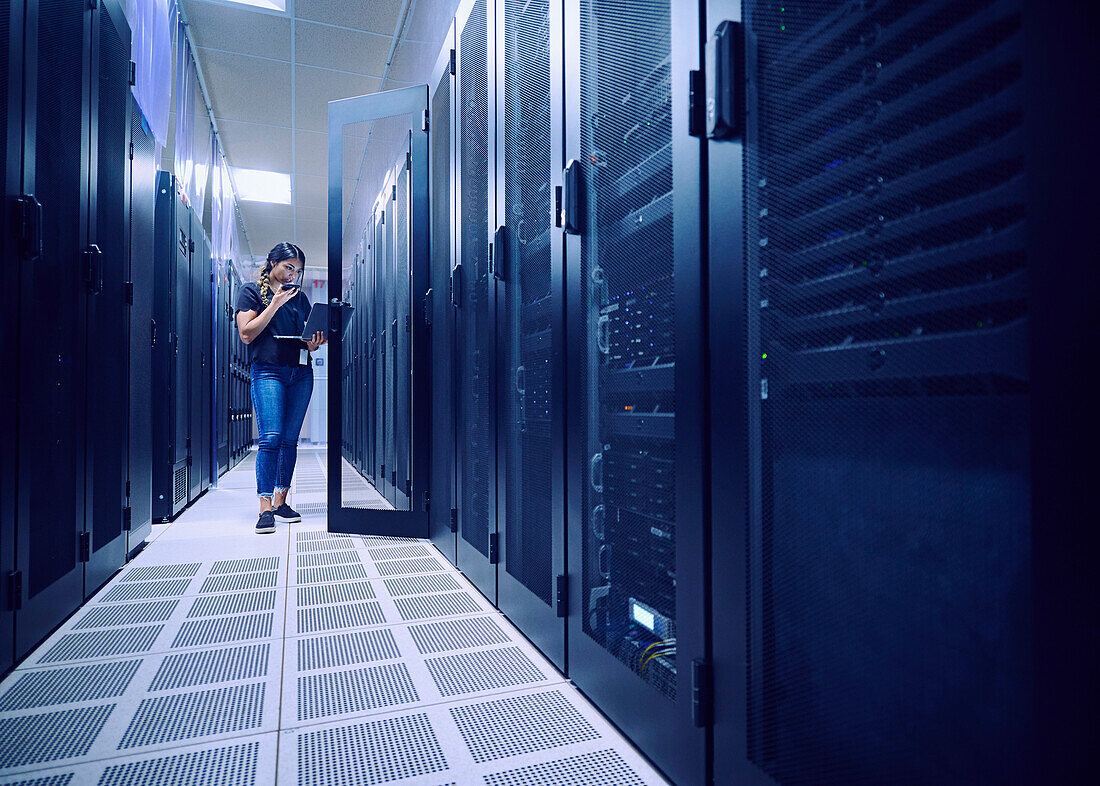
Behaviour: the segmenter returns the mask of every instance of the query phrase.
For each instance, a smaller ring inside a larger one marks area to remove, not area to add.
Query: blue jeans
[[[272,498],[274,491],[285,491],[289,489],[296,461],[298,439],[313,389],[312,366],[282,366],[254,362],[252,366],[251,393],[259,438],[258,452],[256,462],[257,492],[260,497]]]

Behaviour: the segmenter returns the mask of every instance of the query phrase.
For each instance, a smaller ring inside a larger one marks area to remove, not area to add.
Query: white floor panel
[[[252,467],[239,467],[172,524],[157,526],[148,547],[0,683],[0,786],[7,784],[401,784],[408,786],[555,784],[658,784],[666,782],[428,541],[393,537],[333,535],[325,530],[325,516],[306,516],[300,524],[279,524],[275,535],[256,535]],[[291,491],[305,501],[322,492],[323,452],[302,451],[304,485]]]

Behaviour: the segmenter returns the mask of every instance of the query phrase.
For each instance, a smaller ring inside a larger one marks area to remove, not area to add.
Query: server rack
[[[26,11],[24,3],[18,0],[0,5],[0,152],[0,185],[5,206],[19,206],[33,223],[37,217],[31,201],[23,196],[22,169],[24,118],[22,102],[24,59],[23,21]],[[40,236],[40,224],[16,222],[16,210],[10,209],[0,214],[0,257],[15,261],[20,273],[16,276],[15,301],[20,302],[19,287],[22,267],[33,262],[38,253],[36,235]],[[16,578],[0,585],[0,673],[5,672],[13,662],[14,652],[15,611],[17,607]],[[9,576],[17,574],[15,554],[16,496],[6,492],[0,500],[0,575]],[[16,434],[18,429],[17,406],[18,376],[0,389],[0,429],[6,434]],[[17,454],[15,440],[5,439],[0,446],[0,489],[15,489],[17,478],[16,466]],[[18,336],[19,309],[6,309],[0,317],[0,333],[6,336]],[[18,361],[15,366],[17,376],[19,366]]]
[[[87,499],[84,593],[88,597],[126,561],[127,541],[124,525],[127,465],[126,440],[118,437],[128,431],[127,399],[118,393],[118,381],[126,378],[128,349],[126,284],[129,261],[127,242],[130,193],[127,177],[130,137],[130,30],[119,3],[109,1],[100,4],[91,18],[93,111],[90,146],[94,186],[90,191],[89,214],[89,244],[85,254],[85,284],[88,295],[84,335],[87,361],[87,385],[83,416],[87,433],[85,488]]]
[[[694,697],[704,694],[707,667],[703,498],[701,476],[706,447],[699,408],[691,403],[703,400],[700,264],[700,144],[688,135],[688,74],[698,68],[698,9],[654,0],[624,7],[601,0],[579,0],[566,6],[566,158],[570,160],[563,199],[566,233],[569,412],[569,561],[574,602],[569,631],[569,675],[675,780],[691,784],[705,781],[705,733]]]
[[[21,313],[48,312],[58,314],[31,342],[19,340],[18,451],[16,560],[21,607],[16,623],[16,659],[29,650],[79,603],[83,596],[83,567],[80,561],[80,543],[85,515],[85,430],[83,426],[85,371],[83,332],[87,296],[82,272],[75,263],[88,248],[88,191],[92,177],[89,158],[91,101],[89,95],[92,9],[55,0],[25,3],[24,80],[25,135],[23,145],[23,195],[33,195],[32,216],[41,208],[42,233],[39,258],[21,263],[19,293]]]
[[[188,315],[187,319],[188,347],[187,391],[186,454],[188,482],[188,503],[198,498],[204,489],[202,484],[204,444],[202,426],[204,361],[206,349],[204,338],[205,312],[204,307],[207,288],[204,271],[208,266],[205,261],[205,233],[200,221],[192,209],[189,251],[189,264],[185,287],[188,291]]]
[[[565,668],[565,598],[558,593],[565,581],[564,480],[562,381],[563,289],[561,232],[554,225],[554,192],[561,184],[562,83],[560,65],[563,19],[560,5],[544,0],[497,2],[497,41],[495,106],[496,154],[489,178],[495,192],[492,273],[497,282],[496,333],[499,344],[496,369],[495,433],[497,525],[501,533],[498,605],[560,668]]]
[[[738,555],[737,568],[715,585],[716,615],[729,614],[715,630],[715,653],[737,650],[747,657],[747,671],[722,663],[741,687],[716,726],[715,770],[745,782],[860,783],[905,780],[912,783],[1015,782],[1026,777],[1032,745],[1030,582],[1032,500],[1029,347],[1031,288],[1040,282],[1028,260],[1025,230],[1024,34],[1021,2],[833,4],[828,3],[744,4],[748,106],[743,155],[738,142],[711,142],[711,205],[744,162],[744,277],[736,281],[712,264],[712,288],[736,298],[743,323],[715,327],[745,350],[739,366],[717,374],[718,394],[738,417],[718,415],[722,443],[748,446],[741,458],[718,451],[715,466],[748,466],[746,491],[715,481],[715,503],[745,519],[736,549],[716,526],[715,550]],[[712,208],[712,242],[729,244],[727,230]]]
[[[228,395],[230,442],[229,446],[230,460],[230,467],[236,466],[247,454],[253,443],[253,415],[250,390],[251,380],[251,373],[247,358],[247,349],[240,339],[234,312],[230,322],[230,347],[231,355],[229,372],[230,382]],[[234,265],[229,266],[230,303],[235,304],[238,293],[242,285],[242,280]]]
[[[152,519],[153,438],[152,427],[154,403],[152,385],[153,328],[156,183],[155,139],[135,101],[131,109],[131,152],[129,174],[130,211],[129,216],[129,270],[127,278],[128,312],[128,346],[127,375],[129,395],[127,504],[124,521],[127,532],[127,553],[132,553],[150,534]]]
[[[195,462],[198,466],[200,494],[209,489],[216,475],[213,459],[213,377],[214,361],[213,316],[213,291],[214,275],[210,240],[200,232],[202,254],[199,258],[200,266],[196,273],[197,284],[196,291],[199,299],[197,332],[202,342],[198,353],[200,360],[200,373],[197,378],[199,386],[199,417],[192,427],[197,445]]]
[[[395,308],[393,325],[394,333],[392,342],[394,375],[393,392],[394,410],[394,469],[392,475],[394,490],[394,507],[399,510],[410,510],[411,480],[411,454],[414,447],[411,443],[411,308],[411,279],[409,221],[410,194],[409,189],[409,170],[411,166],[411,139],[408,139],[405,155],[400,157],[394,172],[393,201],[393,293]]]
[[[190,278],[191,214],[179,182],[169,172],[158,172],[156,201],[153,354],[153,400],[164,403],[154,409],[153,430],[153,517],[161,520],[174,518],[188,503],[188,399],[190,362]]]
[[[431,282],[425,310],[429,320],[431,356],[430,361],[431,418],[432,428],[429,522],[429,530],[432,541],[452,564],[457,564],[457,511],[454,498],[455,447],[456,437],[453,404],[454,306],[452,302],[451,277],[454,261],[452,235],[455,217],[453,162],[455,118],[455,74],[453,68],[455,31],[452,23],[433,72],[430,110],[431,247]]]
[[[495,286],[488,271],[489,213],[489,62],[492,62],[490,24],[496,21],[489,14],[487,0],[478,0],[460,10],[456,23],[456,63],[457,79],[456,150],[456,264],[453,275],[456,307],[455,325],[456,511],[458,531],[458,564],[470,579],[494,603],[496,599],[497,532],[490,380],[495,346],[492,298]]]
[[[217,409],[216,414],[216,450],[214,476],[219,477],[229,471],[230,465],[231,422],[229,413],[230,401],[230,370],[232,366],[231,330],[230,323],[233,319],[232,290],[228,260],[220,260],[218,266],[217,291],[217,307],[215,367]]]

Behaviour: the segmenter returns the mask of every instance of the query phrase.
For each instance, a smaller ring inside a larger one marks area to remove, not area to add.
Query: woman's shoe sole
[[[302,519],[299,515],[298,517],[286,518],[276,515],[275,517],[276,521],[286,523],[298,523],[302,521]]]
[[[255,531],[258,534],[270,534],[276,532],[276,527],[271,527],[269,528],[256,528]]]

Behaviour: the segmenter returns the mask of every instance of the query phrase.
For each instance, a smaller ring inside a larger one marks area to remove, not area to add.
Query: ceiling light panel
[[[226,2],[237,4],[250,6],[283,12],[286,12],[286,0],[226,0]]]
[[[289,174],[283,173],[232,167],[234,181],[238,191],[238,198],[242,201],[253,201],[280,204],[292,204],[292,196],[291,179]]]

